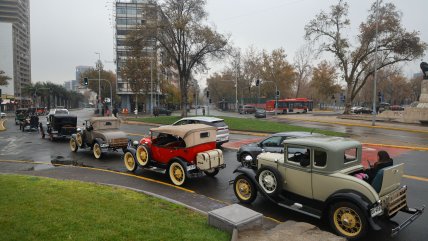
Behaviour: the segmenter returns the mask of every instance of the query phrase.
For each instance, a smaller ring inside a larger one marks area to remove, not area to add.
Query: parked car
[[[57,138],[64,138],[71,137],[71,135],[77,133],[77,116],[73,115],[61,114],[53,114],[48,116],[48,120],[47,122],[46,129],[41,123],[40,125],[40,129],[41,137],[44,139],[46,135],[48,135],[50,140],[53,141]]]
[[[214,127],[202,124],[188,124],[190,125],[174,126],[169,125],[150,129],[151,136],[141,139],[139,143],[134,143],[127,148],[124,155],[124,164],[128,171],[134,172],[138,166],[163,173],[167,173],[173,184],[179,186],[183,185],[188,178],[197,177],[203,173],[212,177],[218,174],[219,170],[225,167],[222,150],[216,149],[216,128]]]
[[[115,117],[93,117],[83,123],[85,127],[83,130],[78,130],[76,134],[72,134],[70,141],[70,148],[72,152],[77,152],[78,148],[85,149],[90,148],[93,152],[94,157],[98,159],[102,158],[103,150],[111,150],[116,151],[117,149],[121,149],[125,151],[128,145],[128,140],[127,136],[124,132],[119,130],[120,124],[119,120]]]
[[[370,114],[372,113],[372,109],[367,107],[362,107],[354,111],[355,114]]]
[[[169,110],[163,107],[155,107],[154,106],[153,111],[154,116],[165,115],[169,116],[170,114],[171,116],[172,111]]]
[[[259,154],[263,152],[282,153],[284,149],[283,141],[287,139],[303,137],[314,136],[324,136],[323,134],[307,132],[282,132],[280,133],[276,133],[258,142],[242,145],[237,152],[237,161],[240,162],[244,166],[255,168],[257,167],[257,161],[256,159]]]
[[[361,164],[362,146],[360,142],[346,138],[334,137],[309,137],[288,139],[284,141],[284,153],[261,153],[257,159],[257,170],[244,167],[240,167],[233,172],[240,174],[234,180],[234,192],[239,201],[245,203],[250,203],[254,201],[258,192],[263,194],[269,200],[281,206],[312,217],[319,218],[325,217],[329,222],[332,228],[336,233],[349,239],[358,239],[364,237],[370,227],[375,230],[381,230],[380,222],[389,220],[400,211],[413,215],[402,224],[391,230],[391,234],[395,235],[421,215],[425,206],[418,209],[408,208],[406,198],[407,187],[401,184],[404,163],[382,169],[374,179],[382,182],[378,191],[367,182],[360,178],[364,168]]]
[[[266,110],[261,108],[257,108],[255,112],[255,117],[258,118],[266,118]]]
[[[6,118],[7,117],[6,113],[2,112],[0,112],[0,118]]]
[[[26,108],[18,108],[17,110],[16,108],[15,115],[15,123],[16,125],[20,125],[22,121],[23,121],[27,118],[28,114],[28,109]]]
[[[255,106],[249,105],[240,105],[238,109],[239,114],[252,114],[256,112],[256,110]]]
[[[183,118],[179,120],[172,124],[172,125],[176,126],[177,125],[198,124],[204,124],[216,127],[217,128],[216,139],[217,146],[221,146],[224,142],[225,143],[229,141],[229,129],[227,125],[224,121],[223,119],[212,117],[201,117],[195,116],[197,117],[189,117]]]
[[[364,107],[358,106],[354,106],[352,107],[351,108],[351,113],[355,113],[355,114]]]
[[[404,107],[397,105],[392,105],[391,107],[390,105],[390,110],[393,111],[403,111],[404,109]]]

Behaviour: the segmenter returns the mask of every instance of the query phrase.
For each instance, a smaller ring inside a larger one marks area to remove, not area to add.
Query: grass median
[[[0,175],[0,240],[230,240],[230,235],[208,225],[206,216],[178,205],[140,193],[124,189],[76,181],[63,181],[47,178],[12,175]]]
[[[309,128],[286,124],[287,123],[273,122],[275,121],[256,119],[251,119],[231,117],[223,117],[221,116],[217,118],[224,119],[230,130],[243,131],[257,132],[270,133],[285,132],[294,131],[303,131],[321,133],[326,135],[335,136],[346,136],[345,133],[336,132],[313,128]],[[160,124],[165,125],[169,125],[182,118],[177,116],[163,116],[161,117],[132,118],[128,119],[130,121],[135,121]]]

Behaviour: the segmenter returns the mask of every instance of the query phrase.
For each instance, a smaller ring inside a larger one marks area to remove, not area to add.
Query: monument
[[[404,112],[402,111],[399,112],[395,111],[386,111],[378,116],[384,118],[394,121],[402,122],[407,123],[420,123],[424,125],[428,125],[428,63],[423,62],[419,65],[423,73],[423,79],[421,83],[421,94],[419,98],[419,102],[416,107],[411,107],[405,108]]]

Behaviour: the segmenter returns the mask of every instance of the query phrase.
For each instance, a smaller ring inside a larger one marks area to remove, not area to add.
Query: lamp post
[[[377,70],[378,52],[377,54],[378,48],[378,31],[379,11],[379,0],[377,0],[376,3],[376,26],[375,45],[375,51],[374,78],[373,83],[373,100],[372,119],[372,126],[375,126],[377,110],[376,112],[376,90],[377,74]]]
[[[100,103],[101,97],[101,89],[100,84],[101,80],[100,77],[101,65],[100,54],[99,52],[95,52],[95,54],[98,54],[98,64],[97,62],[98,68],[98,78],[99,76],[98,81],[99,85],[98,97],[97,110],[98,108]],[[98,113],[100,113],[101,110],[100,109]]]

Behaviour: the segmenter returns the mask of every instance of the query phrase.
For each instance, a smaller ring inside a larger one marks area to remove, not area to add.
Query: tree
[[[349,39],[346,38],[343,32],[350,24],[348,17],[348,4],[342,0],[340,0],[337,5],[332,5],[330,13],[321,12],[305,26],[305,39],[320,42],[319,51],[332,53],[341,69],[346,85],[346,93],[345,114],[349,113],[352,102],[369,78],[374,74],[375,68],[374,60],[376,53],[375,39],[376,37],[376,22],[378,22],[378,43],[377,53],[379,57],[376,69],[379,70],[383,68],[400,62],[411,61],[422,56],[426,48],[426,43],[422,42],[419,37],[419,33],[415,31],[409,33],[401,24],[401,18],[402,14],[396,8],[394,4],[380,1],[377,18],[376,13],[377,6],[373,3],[366,21],[360,24],[357,40],[354,48]]]
[[[0,86],[4,85],[8,85],[8,80],[12,79],[8,76],[4,74],[6,73],[2,70],[0,70]]]
[[[156,49],[160,48],[169,56],[177,69],[179,76],[179,83],[181,94],[181,98],[182,116],[187,116],[187,111],[189,79],[191,80],[193,72],[199,69],[206,69],[206,62],[208,57],[218,58],[224,55],[227,51],[228,38],[218,33],[210,27],[204,24],[207,14],[204,8],[206,4],[206,0],[165,0],[159,7],[153,8],[151,14],[160,15],[155,21],[149,21],[140,27],[138,31],[134,34],[134,38],[151,45],[156,44]]]
[[[235,103],[235,73],[230,70],[226,70],[221,73],[215,73],[208,78],[207,81],[208,90],[210,94],[210,98],[211,98],[213,102],[218,102],[223,100],[223,98],[228,101],[232,103]]]
[[[110,98],[110,85],[107,81],[111,83],[112,93],[112,98],[115,100],[112,102],[116,101],[116,74],[111,71],[106,71],[102,69],[102,65],[98,65],[100,69],[101,68],[100,72],[100,76],[101,82],[100,81],[101,91],[101,98]],[[99,74],[98,69],[89,69],[82,74],[82,76],[87,77],[89,80],[88,84],[88,88],[95,92],[98,96],[99,85],[98,81],[99,77]],[[79,84],[83,85],[83,79],[81,79]]]
[[[318,99],[321,102],[329,100],[331,96],[341,91],[340,85],[336,84],[337,77],[336,68],[324,60],[313,69],[313,76],[310,85],[313,90],[313,97]]]
[[[300,47],[297,51],[294,58],[294,68],[296,73],[295,84],[295,97],[301,97],[302,90],[306,87],[312,72],[312,69],[311,62],[314,57],[314,53],[313,50],[310,45],[305,45],[301,47]]]
[[[280,93],[281,98],[288,98],[292,96],[292,87],[294,83],[295,77],[294,69],[292,65],[288,63],[284,49],[280,48],[280,49],[273,50],[270,54],[263,50],[262,59],[261,74],[262,82],[269,83],[268,81],[275,83]],[[267,84],[262,86],[263,91],[268,97],[274,98],[275,94],[275,85],[271,84],[269,85]]]

